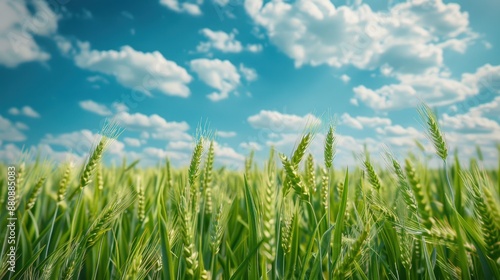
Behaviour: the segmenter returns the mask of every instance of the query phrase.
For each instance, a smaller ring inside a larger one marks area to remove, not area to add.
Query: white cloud
[[[16,122],[15,125],[15,127],[21,130],[27,130],[30,128],[27,125],[21,122]]]
[[[231,147],[219,144],[218,142],[214,142],[214,146],[215,162],[219,163],[220,164],[226,165],[230,168],[235,168],[233,169],[241,168],[243,165],[243,161],[244,163],[245,156],[237,152]]]
[[[470,113],[473,115],[479,115],[490,118],[497,118],[499,117],[500,107],[500,96],[497,96],[495,99],[490,102],[479,105],[470,109]]]
[[[321,124],[321,120],[315,116],[311,114],[301,116],[290,114],[285,114],[275,111],[261,110],[258,114],[248,117],[247,121],[253,128],[260,129],[268,129],[272,131],[279,132],[292,131],[296,132],[298,131],[302,131],[307,128],[307,126],[311,125],[315,126]]]
[[[36,42],[34,36],[50,37],[57,32],[58,18],[45,1],[41,0],[30,1],[30,7],[29,9],[26,1],[20,0],[18,1],[0,1],[0,11],[2,11],[2,16],[0,19],[0,64],[10,68],[15,67],[22,63],[34,61],[45,61],[50,59],[50,54],[42,49]]]
[[[70,153],[82,156],[88,156],[91,149],[97,143],[101,137],[98,133],[95,133],[87,129],[82,129],[84,130],[75,131],[56,135],[48,134],[45,135],[40,142],[40,144],[44,144],[49,146],[53,150],[52,146],[56,146],[64,148]],[[106,153],[112,155],[121,156],[125,145],[121,142],[115,139],[108,145],[106,149]]]
[[[29,106],[25,106],[21,109],[21,113],[26,116],[28,117],[35,118],[40,118],[40,114],[34,110],[34,109]]]
[[[0,141],[5,141],[18,142],[26,140],[26,136],[19,130],[24,130],[24,127],[19,127],[19,124],[13,124],[10,120],[5,118],[0,115]]]
[[[498,110],[500,97],[496,97],[495,99],[489,102],[470,108],[467,112],[453,115],[445,113],[440,117],[440,122],[443,128],[448,145],[451,149],[458,149],[461,160],[465,160],[475,155],[475,144],[482,148],[485,158],[485,164],[489,166],[496,166],[498,160],[495,144],[500,142],[500,124],[491,117],[498,119]]]
[[[266,2],[259,0],[246,0],[245,5],[246,11],[254,21],[266,31],[270,41],[288,56],[294,60],[297,67],[307,64],[314,66],[324,64],[336,67],[351,65],[361,69],[373,69],[386,64],[399,73],[419,73],[429,68],[443,66],[443,48],[449,48],[450,40],[456,45],[461,42],[462,51],[475,35],[469,29],[468,13],[460,11],[459,4],[445,4],[441,0],[425,1],[409,1],[396,4],[389,12],[374,11],[366,4],[351,6],[336,6],[329,0],[299,0],[292,2],[278,0]]]
[[[213,101],[219,101],[228,98],[230,93],[234,91],[240,84],[240,76],[235,66],[230,61],[226,60],[212,59],[214,60],[204,59],[195,59],[190,62],[190,66],[191,68],[205,84],[219,91],[220,92],[214,92],[208,95],[208,98]]]
[[[246,142],[240,143],[240,147],[247,150],[253,150],[258,151],[262,150],[262,146],[260,145],[256,142],[250,141],[251,142]]]
[[[133,90],[148,93],[152,90],[156,90],[164,94],[172,96],[187,97],[191,94],[187,84],[191,82],[192,78],[185,69],[174,62],[165,59],[161,53],[157,51],[147,53],[138,51],[129,46],[122,46],[119,51],[113,50],[102,51],[90,49],[89,43],[79,43],[80,50],[74,57],[76,65],[81,68],[114,76],[120,84]]]
[[[3,161],[13,163],[30,162],[38,158],[49,163],[58,162],[56,163],[68,162],[79,165],[83,164],[86,157],[86,155],[78,155],[70,151],[59,151],[55,150],[48,144],[43,144],[33,145],[29,147],[25,147],[21,150],[20,148],[13,144],[8,144],[0,148],[0,160]]]
[[[373,127],[386,126],[391,124],[391,120],[389,118],[373,117],[367,117],[359,116],[353,117],[348,114],[349,113],[344,113],[341,117],[341,123],[349,126],[353,128],[361,130],[365,127]]]
[[[237,30],[235,29],[229,34],[223,31],[214,31],[207,28],[201,29],[200,33],[210,41],[205,42],[201,42],[197,47],[197,51],[202,52],[208,52],[212,49],[215,49],[225,53],[240,53],[243,49],[241,42],[235,39],[236,34],[238,34]]]
[[[150,137],[159,140],[191,140],[192,138],[187,132],[189,129],[189,125],[185,122],[180,122],[168,121],[156,114],[146,115],[139,113],[135,113],[131,114],[125,111],[123,111],[116,114],[114,118],[119,124],[133,131],[141,131],[141,138],[146,139]]]
[[[138,147],[142,145],[140,144],[142,144],[140,139],[138,139],[134,138],[126,137],[125,136],[124,141],[126,144],[127,145],[133,147]]]
[[[118,102],[113,102],[112,105],[113,109],[117,112],[121,112],[128,111],[129,109],[124,103]]]
[[[450,131],[460,132],[466,134],[495,134],[493,133],[500,134],[500,124],[493,119],[498,119],[500,110],[500,96],[496,96],[492,101],[484,103],[474,107],[469,108],[467,112],[451,115],[445,113],[441,116],[440,121],[444,128]]]
[[[83,130],[66,133],[63,133],[55,136],[51,134],[46,134],[41,141],[42,144],[48,144],[62,147],[73,150],[76,150],[77,153],[82,153],[87,152],[91,149],[92,144],[97,142],[100,136],[87,129]]]
[[[201,4],[203,4],[203,0],[198,0],[195,2],[191,1],[173,0],[160,0],[160,4],[167,7],[169,9],[178,13],[186,13],[194,16],[198,16],[202,14],[200,7]]]
[[[237,134],[236,132],[232,131],[217,131],[216,134],[218,137],[227,138],[231,138],[236,136]]]
[[[167,148],[168,150],[172,149],[173,150],[188,150],[188,151],[193,149],[194,145],[192,142],[188,141],[172,141],[168,143]]]
[[[16,116],[21,114],[21,112],[18,108],[14,107],[13,107],[9,109],[8,112],[10,114]]]
[[[148,156],[160,159],[171,158],[169,159],[179,160],[186,159],[188,158],[188,154],[184,153],[168,151],[161,149],[152,147],[148,147],[143,150],[144,154]]]
[[[164,131],[160,131],[152,132],[151,134],[151,138],[158,140],[179,141],[190,141],[194,138],[191,135],[184,131],[178,131],[174,130],[170,131],[166,130]]]
[[[350,79],[351,79],[348,75],[344,74],[340,76],[340,78],[343,82],[347,84],[348,82],[349,84]]]
[[[489,93],[500,94],[500,65],[495,65],[485,64],[477,69],[475,73],[467,73],[463,74],[461,80],[463,84],[469,87],[477,93],[482,90],[488,91]]]
[[[3,146],[0,146],[0,161],[10,163],[17,163],[22,156],[22,151],[16,145],[12,144],[7,144]]]
[[[376,131],[378,134],[380,142],[388,145],[391,147],[395,147],[404,148],[401,152],[405,153],[416,146],[415,139],[420,141],[425,140],[425,132],[420,131],[413,127],[404,127],[400,125],[389,125],[384,127],[377,127]],[[426,143],[428,144],[427,149],[428,151],[432,151],[433,149],[429,142]]]
[[[438,106],[449,105],[464,100],[468,97],[483,93],[500,93],[500,66],[494,66],[487,64],[477,69],[475,73],[464,73],[459,81],[451,78],[445,73],[441,73],[434,71],[430,71],[422,75],[399,75],[400,84],[385,85],[378,89],[372,90],[363,86],[354,87],[355,98],[371,108],[378,110],[387,110],[398,109],[408,107],[414,107],[422,100],[433,106]]]
[[[9,114],[14,115],[22,115],[27,117],[36,118],[40,118],[40,114],[33,109],[32,107],[28,106],[24,106],[20,109],[13,107],[8,110]]]
[[[445,113],[440,121],[444,128],[446,128],[460,132],[468,132],[472,131],[477,133],[478,132],[489,132],[496,131],[500,132],[500,125],[496,121],[483,117],[479,115],[466,114],[462,114],[451,116]]]
[[[162,117],[156,114],[148,115],[150,116],[139,113],[135,113],[131,114],[127,112],[119,112],[115,117],[116,121],[121,125],[129,129],[134,130],[147,130],[151,131],[158,130],[176,130],[185,131],[189,129],[189,125],[185,122],[168,122]]]
[[[216,31],[206,28],[200,30],[201,34],[209,40],[205,42],[200,42],[197,48],[197,52],[209,52],[212,50],[216,50],[220,51],[224,53],[239,53],[245,50],[255,53],[262,51],[262,46],[259,44],[248,44],[247,46],[243,46],[243,44],[235,38],[238,33],[238,29],[234,29],[229,33],[222,31]]]
[[[252,68],[245,67],[245,65],[241,63],[239,66],[239,70],[240,72],[247,81],[250,82],[257,80],[258,76],[256,70]]]
[[[377,133],[388,136],[400,136],[417,137],[423,133],[420,132],[416,129],[412,127],[404,127],[400,125],[388,125],[384,127],[380,127],[376,129]]]
[[[248,44],[246,47],[246,49],[250,52],[254,53],[258,53],[258,52],[262,51],[263,47],[261,44]]]
[[[85,100],[79,102],[80,107],[85,110],[99,115],[102,116],[108,116],[112,114],[111,110],[104,105],[93,101],[91,100]]]
[[[56,45],[63,56],[75,55],[76,53],[76,49],[74,48],[72,43],[71,40],[67,39],[67,38],[60,35],[55,35],[53,38],[56,44]]]
[[[398,147],[404,147],[408,149],[415,147],[415,140],[425,140],[425,132],[420,131],[413,127],[404,127],[400,125],[388,125],[384,127],[377,127],[376,131],[379,135],[380,142],[390,145]],[[401,152],[406,152],[409,150],[405,150]],[[430,147],[429,150],[433,150]]]

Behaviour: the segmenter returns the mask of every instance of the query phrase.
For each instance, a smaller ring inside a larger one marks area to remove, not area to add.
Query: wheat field
[[[414,152],[399,160],[388,150],[383,153],[385,164],[373,161],[367,151],[360,158],[358,168],[348,169],[335,161],[336,142],[335,127],[330,125],[324,143],[324,156],[316,159],[307,151],[315,132],[304,132],[293,151],[276,151],[271,148],[267,162],[254,162],[252,153],[246,160],[244,171],[234,171],[214,165],[214,145],[210,138],[198,137],[189,166],[185,168],[173,168],[168,161],[155,167],[140,168],[137,161],[116,166],[107,166],[101,162],[112,137],[102,136],[89,155],[83,167],[68,163],[56,165],[40,160],[16,165],[16,196],[15,213],[17,220],[15,273],[8,270],[8,204],[7,195],[8,165],[0,165],[1,199],[0,236],[5,237],[2,241],[0,279],[500,279],[500,167],[487,169],[481,168],[481,159],[472,159],[467,165],[449,152],[444,135],[435,116],[427,106],[423,105],[418,109],[442,167],[432,168]]]

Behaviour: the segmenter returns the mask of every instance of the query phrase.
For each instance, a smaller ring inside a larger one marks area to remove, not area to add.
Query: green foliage
[[[384,168],[366,154],[357,167],[343,170],[333,165],[335,146],[334,128],[330,126],[324,141],[324,161],[315,159],[308,150],[314,135],[310,132],[301,136],[295,149],[289,158],[280,152],[278,165],[272,148],[269,159],[262,165],[252,152],[243,171],[229,171],[216,165],[215,145],[212,141],[203,157],[205,140],[200,137],[194,147],[189,168],[173,168],[168,160],[165,165],[151,168],[139,168],[135,162],[116,167],[106,167],[100,162],[110,138],[103,137],[91,152],[86,162],[80,168],[68,163],[54,167],[45,162],[19,164],[16,180],[19,200],[16,204],[17,232],[16,273],[7,271],[5,245],[1,255],[0,278],[9,279],[394,279],[500,279],[500,206],[498,170],[481,170],[478,163],[467,169],[456,157],[451,171],[446,169],[447,147],[435,116],[428,107],[422,107],[421,111],[436,149],[436,155],[445,162],[443,168],[429,168],[427,163],[412,155],[398,161],[392,153],[386,153],[388,168]],[[7,212],[0,213],[0,236],[7,237]],[[4,210],[7,205],[7,188],[0,188],[0,205]],[[0,164],[0,182],[7,182],[7,166]],[[457,201],[451,201],[443,190],[451,187]],[[69,190],[79,195],[67,195]]]

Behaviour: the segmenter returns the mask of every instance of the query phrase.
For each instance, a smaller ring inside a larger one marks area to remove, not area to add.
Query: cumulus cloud
[[[168,158],[177,162],[187,162],[188,158],[189,158],[189,154],[180,152],[164,150],[159,148],[149,147],[143,149],[143,154],[149,157],[160,159],[164,159]]]
[[[79,49],[74,57],[74,61],[78,67],[92,71],[99,72],[108,75],[114,76],[119,83],[124,86],[133,90],[140,91],[149,94],[152,89],[171,96],[187,97],[191,94],[187,85],[191,82],[192,78],[185,69],[174,62],[166,59],[159,51],[149,52],[144,52],[138,51],[129,46],[124,46],[117,50],[109,50],[103,51],[90,49],[90,43],[79,43]]]
[[[34,118],[40,118],[40,114],[33,109],[32,107],[28,106],[24,106],[21,108],[13,107],[8,110],[9,114],[16,116],[20,115],[23,116]]]
[[[128,146],[135,147],[140,147],[142,143],[140,139],[133,138],[127,137],[126,137],[125,136],[124,141]]]
[[[240,64],[239,66],[239,70],[240,72],[247,81],[250,82],[257,80],[258,76],[256,70],[252,68],[247,67],[243,64]]]
[[[415,147],[415,139],[420,141],[425,139],[425,133],[411,126],[407,127],[404,127],[400,125],[393,125],[389,124],[389,125],[378,127],[374,130],[378,133],[378,139],[385,144],[408,149]],[[402,152],[406,152],[409,150],[404,150]],[[431,149],[429,145],[429,151]]]
[[[442,115],[441,123],[445,129],[446,128],[460,132],[485,132],[500,131],[500,125],[495,121],[484,117],[480,115],[466,114],[462,114],[451,116],[446,113]]]
[[[344,113],[341,117],[341,123],[356,129],[362,130],[365,127],[374,127],[390,125],[392,123],[391,119],[387,118],[375,117],[369,117],[359,116],[353,117],[348,114],[349,113]]]
[[[97,114],[101,116],[108,116],[112,114],[111,110],[104,105],[91,100],[85,100],[79,102],[79,106],[83,109],[90,112]]]
[[[209,52],[212,50],[216,50],[220,51],[224,53],[239,53],[245,50],[252,52],[258,52],[262,50],[262,46],[259,44],[250,44],[244,47],[243,44],[235,38],[238,33],[237,29],[233,29],[229,34],[223,31],[215,31],[205,28],[200,30],[201,34],[209,40],[201,43],[197,47],[197,52]]]
[[[21,122],[16,122],[15,125],[15,127],[21,130],[27,130],[30,128],[27,125]]]
[[[403,75],[397,76],[401,83],[385,85],[377,89],[369,89],[362,85],[354,88],[355,99],[376,110],[386,110],[399,109],[407,107],[414,107],[422,100],[433,106],[440,106],[452,104],[483,92],[496,93],[500,93],[500,66],[494,66],[487,64],[477,69],[475,73],[463,73],[460,80],[456,80],[442,73],[431,71],[425,74],[419,75]]]
[[[250,116],[247,120],[250,125],[254,128],[259,129],[268,129],[272,131],[278,132],[291,131],[302,131],[309,126],[315,126],[321,124],[321,120],[315,116],[311,114],[307,114],[303,116],[300,116],[292,114],[284,114],[276,111],[262,110],[258,114]]]
[[[500,107],[500,96],[496,96],[491,102],[484,103],[470,109],[470,114],[472,115],[476,115],[483,116],[487,118],[497,118],[499,117]]]
[[[190,1],[176,0],[160,0],[160,4],[168,8],[169,9],[178,13],[186,13],[190,15],[197,16],[201,15],[202,13],[200,7],[202,3],[203,5],[203,0]]]
[[[119,102],[113,102],[111,106],[112,106],[113,109],[117,112],[121,112],[128,111],[129,109],[127,105],[123,103]]]
[[[28,9],[28,1],[21,0],[19,1],[0,1],[0,9],[2,13],[0,20],[0,64],[10,68],[16,67],[20,64],[33,61],[38,61],[42,62],[50,59],[50,54],[42,49],[37,43],[34,38],[35,36],[50,37],[56,33],[58,25],[58,17],[44,0],[29,1],[30,7]]]
[[[114,118],[119,124],[128,129],[134,131],[140,131],[147,134],[148,137],[141,137],[144,139],[151,137],[151,138],[161,140],[191,140],[192,138],[187,132],[189,129],[189,125],[183,121],[182,122],[168,121],[156,114],[148,115],[140,113],[133,113],[133,114],[123,111],[116,114]]]
[[[452,115],[448,113],[441,114],[440,122],[445,132],[445,137],[450,149],[459,149],[459,154],[461,159],[465,160],[475,155],[475,145],[479,146],[486,155],[496,155],[496,149],[495,144],[500,142],[500,125],[498,122],[498,109],[500,101],[500,97],[496,97],[492,101],[470,108],[465,112]],[[497,163],[497,158],[492,156],[485,157],[485,165],[495,166]]]
[[[91,150],[93,146],[97,144],[97,143],[101,137],[98,133],[95,133],[87,129],[81,130],[65,133],[55,135],[51,134],[47,134],[41,139],[40,144],[49,145],[52,150],[53,146],[63,148],[65,148],[67,152],[81,156],[88,156],[88,154]],[[119,156],[123,154],[125,145],[120,141],[115,139],[108,146],[106,152],[108,154]]]
[[[469,108],[468,111],[452,115],[448,113],[441,114],[440,122],[445,130],[447,130],[467,134],[475,134],[479,135],[484,134],[500,134],[500,124],[494,119],[498,119],[498,112],[500,112],[500,95],[491,100],[491,101]]]
[[[366,4],[351,6],[335,6],[330,0],[299,0],[292,2],[279,0],[266,2],[259,0],[246,0],[245,7],[247,12],[257,25],[265,30],[271,42],[294,61],[297,67],[307,64],[315,66],[324,64],[335,67],[351,65],[361,69],[374,69],[386,64],[399,73],[420,73],[429,68],[443,66],[443,49],[461,43],[460,50],[464,49],[475,35],[469,29],[468,14],[460,10],[460,5],[452,3],[444,3],[440,0],[422,1],[407,1],[395,5],[388,12],[374,11]]]
[[[190,63],[191,70],[195,72],[198,75],[199,79],[209,86],[219,91],[208,94],[208,98],[213,101],[219,101],[228,98],[230,93],[234,91],[240,84],[240,75],[237,69],[230,61],[226,60],[213,59],[213,60],[203,58],[192,60]]]
[[[251,141],[249,142],[244,142],[240,143],[240,147],[247,150],[251,150],[260,151],[262,148],[262,146],[256,142]]]
[[[12,123],[9,119],[5,118],[0,115],[0,142],[8,141],[9,142],[18,142],[26,140],[26,136],[22,132],[21,130],[26,130],[27,126],[21,123],[15,124]]]
[[[167,146],[167,149],[178,150],[186,150],[186,151],[190,150],[194,148],[194,143],[189,141],[170,141]]]
[[[4,145],[0,145],[0,161],[11,163],[17,163],[20,158],[21,158],[22,154],[23,153],[21,149],[15,145],[11,143]]]
[[[184,131],[189,129],[189,125],[185,122],[168,122],[162,117],[156,114],[146,115],[141,113],[137,113],[119,112],[115,117],[118,123],[129,129],[134,130],[180,130]]]
[[[200,33],[210,41],[205,42],[201,42],[197,47],[197,51],[202,52],[208,52],[212,49],[215,49],[225,53],[240,53],[243,49],[241,42],[235,39],[237,32],[235,29],[229,34],[223,31],[214,31],[207,28],[201,29]]]
[[[340,76],[340,78],[343,82],[347,84],[348,82],[349,84],[350,79],[351,79],[348,75],[344,74]]]

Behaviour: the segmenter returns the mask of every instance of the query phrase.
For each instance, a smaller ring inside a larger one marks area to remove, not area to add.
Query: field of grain
[[[15,272],[9,272],[8,207],[8,192],[9,170],[7,165],[0,165],[1,201],[0,234],[3,238],[0,279],[500,279],[500,168],[482,169],[480,157],[464,164],[449,152],[445,138],[433,113],[424,105],[419,110],[442,168],[432,168],[416,153],[411,153],[404,159],[399,160],[388,151],[384,153],[385,165],[372,160],[367,152],[359,161],[359,167],[349,170],[334,160],[336,146],[334,126],[329,128],[324,145],[324,158],[315,158],[309,154],[308,147],[314,135],[306,131],[299,139],[294,151],[271,151],[267,163],[254,162],[251,155],[247,158],[244,171],[237,172],[214,166],[214,148],[209,138],[198,137],[188,168],[171,168],[169,162],[150,168],[139,168],[136,162],[125,162],[120,166],[106,166],[100,162],[111,139],[103,136],[96,145],[83,166],[75,166],[69,163],[56,166],[40,161],[15,165],[16,202],[14,209],[16,224]]]

